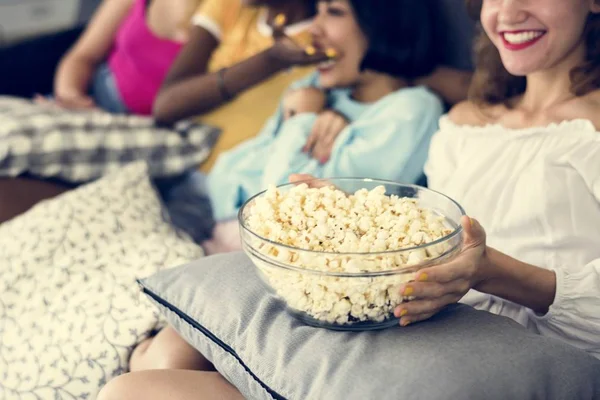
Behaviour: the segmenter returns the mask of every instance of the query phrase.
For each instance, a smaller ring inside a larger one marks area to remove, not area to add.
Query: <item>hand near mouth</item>
[[[317,64],[335,57],[331,49],[324,51],[313,46],[302,47],[285,33],[285,17],[279,14],[275,19],[273,30],[274,45],[267,51],[274,61],[284,64],[283,67],[289,67],[297,65],[306,65]]]

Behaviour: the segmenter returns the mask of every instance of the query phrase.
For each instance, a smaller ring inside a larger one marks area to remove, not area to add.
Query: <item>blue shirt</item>
[[[281,107],[265,126],[258,136],[221,155],[208,177],[207,182],[215,219],[219,221],[234,218],[245,201],[271,184],[279,185],[287,183],[289,175],[295,173],[305,173],[321,178],[344,177],[364,177],[384,179],[413,184],[422,176],[431,137],[438,130],[438,122],[444,110],[440,99],[424,87],[402,88],[371,104],[361,103],[351,99],[351,89],[334,89],[328,92],[328,103],[331,108],[346,116],[351,122],[336,138],[329,161],[323,165],[302,151],[318,115],[314,113],[298,114],[284,122]],[[318,86],[318,73],[296,83],[292,87]]]

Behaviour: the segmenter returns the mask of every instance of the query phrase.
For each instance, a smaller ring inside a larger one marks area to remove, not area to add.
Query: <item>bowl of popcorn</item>
[[[248,200],[239,212],[240,229],[243,248],[256,267],[261,278],[274,293],[285,302],[290,312],[309,325],[340,330],[370,330],[386,328],[398,323],[392,312],[401,302],[409,300],[400,293],[401,286],[414,280],[421,269],[448,261],[461,250],[463,232],[459,222],[465,212],[459,204],[445,195],[422,187],[372,179],[336,178],[272,187]]]

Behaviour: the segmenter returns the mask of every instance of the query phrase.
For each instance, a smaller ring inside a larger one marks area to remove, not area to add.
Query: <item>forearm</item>
[[[74,55],[67,55],[60,63],[55,77],[54,88],[55,95],[59,97],[71,95],[73,93],[85,95],[87,91],[96,67],[94,64]]]
[[[475,289],[482,292],[497,296],[529,308],[538,313],[545,314],[554,301],[556,290],[556,277],[554,272],[525,263],[519,261],[494,249],[487,247],[486,252],[485,263],[483,268],[484,276]]]
[[[158,96],[154,106],[154,115],[158,122],[170,124],[185,118],[207,112],[219,106],[227,101],[219,82],[218,72],[204,74],[175,82],[163,88]],[[285,68],[283,64],[275,60],[269,56],[269,49],[227,69],[223,76],[223,85],[227,93],[231,96],[236,96],[266,79]]]

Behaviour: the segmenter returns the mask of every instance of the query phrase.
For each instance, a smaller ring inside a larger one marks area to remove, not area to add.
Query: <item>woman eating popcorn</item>
[[[213,203],[219,206],[216,212],[217,218],[233,216],[244,197],[260,190],[265,181],[277,182],[286,181],[290,172],[304,171],[327,176],[348,173],[414,181],[421,175],[431,136],[437,129],[437,123],[443,109],[441,100],[424,87],[412,87],[411,80],[431,73],[436,65],[432,24],[433,0],[415,3],[411,0],[380,0],[374,3],[355,0],[331,0],[318,2],[318,14],[311,28],[314,39],[313,48],[307,52],[328,53],[332,61],[319,65],[317,75],[298,85],[285,95],[281,109],[257,139],[243,144],[219,160],[209,178]],[[133,354],[130,364],[132,371],[155,368],[171,368],[160,373],[143,371],[116,379],[104,391],[100,398],[127,397],[130,392],[141,398],[160,398],[176,389],[181,397],[192,397],[200,390],[216,394],[223,391],[237,396],[235,389],[215,372],[188,371],[192,369],[206,370],[211,366],[171,328],[165,328],[154,338],[142,343]],[[376,155],[386,152],[388,161],[387,168],[376,168]],[[146,391],[145,379],[153,382],[151,392]],[[218,186],[220,176],[231,188]],[[314,154],[325,155],[332,154],[327,160]]]
[[[456,199],[475,219],[464,217],[461,222],[465,232],[464,247],[460,255],[447,264],[422,270],[415,281],[402,288],[402,294],[416,298],[395,309],[402,326],[428,319],[447,305],[460,301],[491,312],[509,317],[541,335],[562,340],[600,359],[600,133],[600,53],[600,3],[596,0],[470,0],[469,5],[480,15],[483,31],[477,47],[477,70],[469,101],[456,106],[441,122],[440,130],[433,139],[426,170],[431,187]],[[180,390],[182,398],[196,398],[192,386],[205,395],[217,393],[224,398],[241,398],[240,393],[215,372],[182,372],[177,381],[175,371],[146,371],[117,379],[106,388],[103,399],[119,398],[128,393],[141,393],[149,382],[153,382],[152,396],[159,390]],[[184,395],[186,383],[189,396]]]

